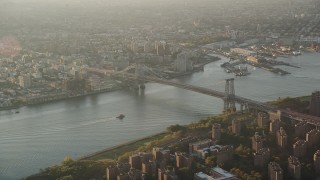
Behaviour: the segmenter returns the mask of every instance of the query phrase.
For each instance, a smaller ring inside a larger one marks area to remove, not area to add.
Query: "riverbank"
[[[75,98],[88,96],[107,92],[111,92],[124,89],[122,88],[124,87],[117,86],[109,88],[98,90],[92,92],[88,92],[83,94],[71,96],[66,95],[68,94],[53,95],[45,96],[30,98],[23,98],[25,102],[21,103],[18,105],[6,107],[0,107],[0,111],[12,110],[20,108],[24,106],[36,105],[41,104],[59,101],[63,101],[63,100]],[[193,74],[194,73],[201,71],[203,71],[205,65],[214,62],[221,60],[221,58],[214,56],[209,60],[205,60],[203,63],[197,64],[197,66],[191,71],[183,73],[180,73],[168,74],[168,80]]]
[[[25,98],[25,102],[18,105],[5,107],[0,107],[0,111],[13,110],[18,109],[25,106],[29,106],[43,104],[52,102],[61,101],[69,99],[77,98],[82,97],[93,95],[107,92],[111,92],[123,89],[122,87],[117,86],[111,88],[103,89],[78,95],[71,96],[65,95],[67,94],[62,94],[59,96],[51,97],[53,96],[44,96],[32,98],[29,99]]]
[[[168,127],[166,131],[154,134],[149,136],[134,140],[89,154],[72,161],[75,163],[91,163],[106,162],[110,163],[121,162],[126,162],[129,156],[133,153],[148,151],[154,147],[178,147],[183,142],[189,142],[192,138],[199,137],[205,138],[209,135],[203,130],[208,130],[209,131],[213,121],[221,123],[226,125],[231,123],[231,119],[235,116],[241,119],[256,118],[256,117],[249,114],[243,113],[226,113],[212,116],[205,118],[200,119],[195,123],[188,124],[183,126],[175,125]],[[302,97],[286,98],[279,98],[282,99],[296,99],[305,100],[310,99],[310,96],[300,96]],[[38,177],[43,177],[48,174],[41,172],[35,175],[28,177],[32,179]],[[282,102],[278,100],[272,101],[276,104]],[[61,165],[57,165],[49,168],[55,168]],[[50,170],[48,167],[46,171]],[[62,162],[62,167],[64,164]],[[188,129],[188,131],[184,130]]]
[[[133,151],[137,149],[143,145],[150,142],[155,141],[162,139],[166,136],[169,135],[169,132],[160,132],[162,133],[157,133],[153,135],[130,141],[129,142],[118,145],[95,152],[91,154],[86,155],[79,158],[76,160],[91,160],[114,159],[118,156],[116,155],[121,155],[127,152]]]
[[[82,157],[78,158],[78,160],[95,160],[110,159],[114,159],[118,155],[124,154],[126,152],[130,152],[135,150],[149,142],[150,144],[150,142],[162,139],[166,136],[170,134],[170,133],[166,131],[164,132],[156,133],[156,134],[130,141],[129,142],[118,145],[95,152],[91,154],[86,155]],[[281,101],[284,99],[294,99],[306,102],[310,100],[311,96],[298,96],[300,97],[286,98],[282,98],[272,101],[266,103],[268,103],[276,105],[282,105],[283,102]],[[213,117],[220,117],[223,115],[216,115]],[[290,106],[286,104],[287,105],[283,105],[284,106],[290,107]]]

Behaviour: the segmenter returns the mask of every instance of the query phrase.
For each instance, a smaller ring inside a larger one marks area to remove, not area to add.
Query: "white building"
[[[195,172],[194,179],[195,180],[235,180],[237,179],[235,175],[218,167],[214,167],[216,168],[212,168],[210,172],[210,175],[208,175],[202,172],[196,173]]]

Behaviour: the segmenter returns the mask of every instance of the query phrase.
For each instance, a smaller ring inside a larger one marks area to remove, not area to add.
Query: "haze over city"
[[[79,179],[112,180],[155,180],[274,179],[315,179],[320,177],[320,72],[320,0],[160,0],[154,1],[144,0],[0,0],[0,180],[24,179],[29,180]]]

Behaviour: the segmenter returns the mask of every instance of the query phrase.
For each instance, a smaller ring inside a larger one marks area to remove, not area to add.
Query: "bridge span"
[[[186,84],[175,82],[161,78],[142,75],[138,73],[134,74],[121,71],[120,72],[108,71],[103,71],[103,75],[109,75],[113,77],[118,78],[127,79],[137,83],[151,82],[155,82],[161,84],[168,85],[184,89],[203,94],[219,98],[223,100],[225,104],[224,109],[225,111],[229,108],[235,108],[235,103],[239,104],[250,109],[255,109],[261,111],[269,112],[273,112],[280,111],[281,113],[281,117],[289,118],[290,119],[300,121],[305,121],[310,124],[318,126],[320,125],[320,117],[317,117],[297,112],[289,110],[284,110],[277,107],[273,105],[253,100],[243,97],[235,95],[233,81],[233,79],[226,79],[226,87],[225,92],[222,92],[202,87]]]
[[[215,97],[222,99],[226,102],[227,101],[231,101],[235,103],[238,103],[243,106],[248,106],[246,107],[251,108],[263,111],[276,111],[277,107],[276,107],[272,105],[253,100],[232,94],[225,93],[227,92],[222,92],[202,87],[186,84],[175,82],[169,80],[151,77],[146,76],[142,76],[128,73],[120,72],[122,73],[110,73],[111,76],[130,79],[131,80],[136,80],[142,82],[155,82],[161,84],[168,85],[184,89],[203,94]]]
[[[312,124],[316,126],[319,126],[320,124],[320,117],[313,116],[306,114],[304,114],[302,113],[289,110],[280,110],[282,118],[283,117],[284,117],[295,120],[300,121],[305,121],[310,124]]]

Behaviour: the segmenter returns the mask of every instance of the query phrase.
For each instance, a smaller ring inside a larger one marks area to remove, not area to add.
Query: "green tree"
[[[216,159],[217,161],[216,156],[210,156],[205,159],[205,163],[207,166],[211,166],[212,167],[216,166]]]
[[[74,180],[74,178],[70,175],[66,176],[64,176],[60,178],[56,179],[59,180]]]
[[[173,132],[184,131],[187,129],[187,128],[178,124],[174,125],[172,125],[167,128],[167,130],[173,133]]]

